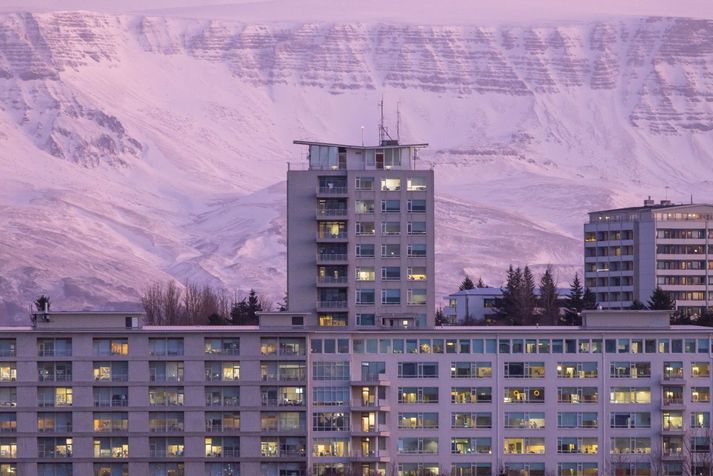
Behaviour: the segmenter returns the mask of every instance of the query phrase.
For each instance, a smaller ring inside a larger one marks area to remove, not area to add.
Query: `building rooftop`
[[[427,143],[402,144],[397,141],[384,141],[379,145],[354,145],[314,141],[298,140],[294,140],[293,143],[300,145],[334,147],[342,147],[350,149],[363,149],[361,150],[372,149],[397,148],[403,148],[407,147],[416,148],[422,148],[429,147]]]

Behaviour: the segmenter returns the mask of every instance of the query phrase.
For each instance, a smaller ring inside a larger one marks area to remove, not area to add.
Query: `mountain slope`
[[[33,297],[44,291],[65,308],[96,306],[120,308],[136,303],[143,287],[154,279],[190,279],[243,290],[254,287],[280,300],[284,289],[284,180],[287,162],[303,164],[303,150],[290,144],[294,138],[359,143],[363,125],[369,142],[375,139],[376,102],[384,96],[390,123],[399,102],[402,139],[430,142],[418,167],[434,167],[437,181],[437,286],[439,295],[450,291],[466,271],[498,286],[508,264],[556,265],[563,283],[581,266],[581,226],[589,209],[636,204],[647,194],[680,201],[713,199],[713,20],[647,17],[537,25],[459,26],[395,23],[316,23],[244,24],[236,21],[69,12],[0,15],[0,218],[0,319],[19,319]]]

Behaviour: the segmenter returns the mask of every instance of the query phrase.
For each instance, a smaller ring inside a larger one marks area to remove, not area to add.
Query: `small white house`
[[[501,288],[493,287],[487,287],[459,291],[451,294],[445,298],[446,302],[443,308],[443,311],[446,321],[452,324],[461,324],[466,321],[468,316],[472,321],[481,322],[488,316],[496,313],[503,293]],[[560,299],[564,299],[568,297],[570,292],[568,288],[558,288],[558,295]],[[539,296],[539,289],[535,289],[535,294]]]

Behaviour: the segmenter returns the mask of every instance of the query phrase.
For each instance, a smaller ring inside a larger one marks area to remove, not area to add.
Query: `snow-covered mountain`
[[[401,113],[401,139],[430,143],[419,166],[435,168],[437,184],[437,292],[449,293],[465,272],[499,286],[508,264],[556,265],[562,285],[581,267],[581,226],[589,209],[639,204],[645,195],[682,201],[713,201],[713,21],[687,18],[617,17],[601,20],[482,25],[476,22],[451,26],[424,23],[295,21],[270,23],[155,16],[64,12],[0,14],[0,320],[22,319],[28,304],[40,293],[50,294],[57,308],[122,308],[138,301],[143,286],[154,280],[189,279],[244,290],[254,287],[279,301],[285,289],[285,174],[288,162],[302,164],[304,151],[291,143],[294,138],[359,143],[364,125],[368,141],[376,140],[377,101],[383,96],[392,125],[397,102]]]

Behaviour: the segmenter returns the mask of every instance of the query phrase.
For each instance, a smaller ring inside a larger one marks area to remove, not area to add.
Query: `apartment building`
[[[649,198],[644,202],[644,206],[591,212],[589,216],[589,222],[584,225],[584,267],[585,285],[595,293],[598,303],[605,309],[627,308],[635,300],[646,303],[657,286],[669,293],[676,302],[676,307],[686,314],[699,315],[713,304],[713,227],[711,223],[713,216],[713,205],[699,204],[675,205],[668,201],[662,201],[658,204]]]
[[[581,327],[496,327],[360,329],[325,328],[306,323],[309,314],[279,313],[261,315],[261,326],[212,326],[166,327],[142,326],[137,316],[123,313],[37,313],[32,326],[3,328],[0,340],[0,475],[129,475],[290,476],[377,475],[412,476],[450,474],[462,476],[594,476],[600,474],[645,476],[693,474],[711,476],[711,376],[713,329],[693,326],[670,326],[665,311],[589,311]]]
[[[305,170],[289,169],[287,184],[287,220],[288,290],[289,310],[309,313],[308,321],[322,327],[427,326],[433,324],[435,306],[434,267],[434,199],[432,170],[417,170],[417,152],[427,144],[401,144],[397,141],[385,140],[377,146],[359,146],[303,141],[294,142],[307,147],[307,166]]]

